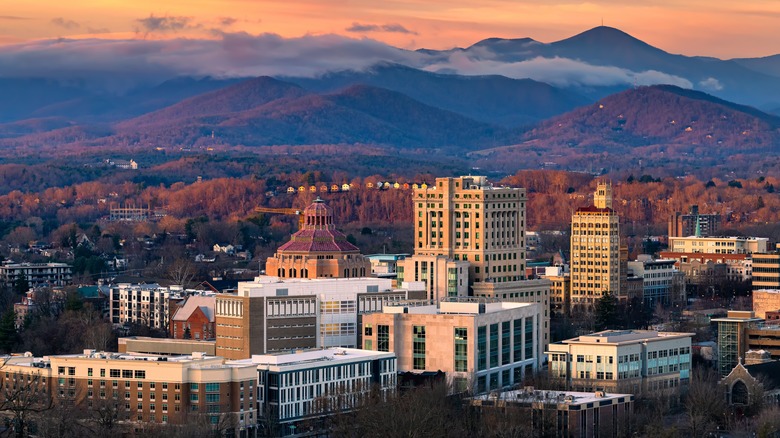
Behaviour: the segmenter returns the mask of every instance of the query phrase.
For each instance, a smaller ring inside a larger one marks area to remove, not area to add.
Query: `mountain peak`
[[[552,44],[559,45],[584,44],[589,46],[600,45],[607,49],[616,46],[634,45],[646,48],[653,47],[646,43],[619,29],[607,26],[599,26]],[[661,50],[659,49],[652,48],[656,50]]]

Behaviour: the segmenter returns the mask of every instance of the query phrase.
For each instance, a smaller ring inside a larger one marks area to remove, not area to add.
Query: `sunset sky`
[[[616,27],[650,44],[672,53],[713,56],[724,58],[765,56],[780,53],[780,0],[748,0],[741,2],[718,0],[645,0],[640,2],[621,0],[534,0],[528,1],[506,0],[291,0],[281,1],[235,0],[71,0],[67,2],[35,0],[0,2],[0,44],[10,44],[62,37],[74,38],[95,37],[109,39],[214,38],[223,33],[245,32],[251,34],[275,33],[287,38],[311,35],[336,34],[356,38],[370,38],[403,48],[414,49],[423,47],[440,49],[470,45],[481,39],[494,36],[507,38],[530,37],[543,42],[560,40],[601,24]]]

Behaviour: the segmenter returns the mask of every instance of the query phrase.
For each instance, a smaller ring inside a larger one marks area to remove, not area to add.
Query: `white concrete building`
[[[340,348],[318,349],[287,354],[267,355],[254,355],[250,358],[230,363],[256,364],[258,375],[258,410],[260,419],[274,436],[293,435],[301,431],[300,423],[305,422],[311,427],[312,420],[338,412],[343,412],[356,408],[377,388],[381,397],[385,397],[395,391],[397,378],[396,359],[393,353]]]
[[[488,302],[484,298],[458,301],[443,301],[436,305],[415,305],[411,303],[402,303],[386,306],[382,312],[364,316],[363,348],[369,350],[394,352],[398,359],[399,371],[418,373],[443,371],[455,390],[473,389],[479,393],[520,383],[525,375],[533,373],[542,363],[543,330],[541,324],[543,319],[541,305],[536,303]]]
[[[707,237],[690,236],[686,237],[669,237],[669,247],[670,251],[681,253],[700,253],[723,254],[741,254],[764,253],[767,251],[767,246],[768,238],[735,236],[725,237]]]
[[[588,390],[607,389],[611,391],[622,390],[634,393],[642,388],[646,390],[659,390],[674,388],[689,381],[691,365],[691,341],[692,333],[678,333],[641,330],[607,330],[550,344],[548,353],[550,378],[565,379],[568,388]]]

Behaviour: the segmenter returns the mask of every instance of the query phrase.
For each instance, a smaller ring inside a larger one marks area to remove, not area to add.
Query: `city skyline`
[[[518,38],[528,37],[546,43],[563,39],[602,24],[620,29],[652,45],[672,53],[718,57],[722,59],[765,56],[780,53],[780,36],[775,30],[780,11],[780,4],[766,0],[739,3],[691,1],[677,3],[664,0],[654,0],[637,5],[604,0],[581,3],[566,1],[545,2],[535,1],[519,3],[502,0],[479,2],[472,0],[417,2],[398,0],[383,2],[346,2],[334,4],[320,0],[295,0],[285,3],[264,1],[259,2],[202,0],[195,3],[174,1],[154,2],[96,2],[78,0],[64,6],[45,1],[36,1],[5,5],[0,20],[0,45],[28,44],[34,41],[60,38],[77,39],[92,38],[112,40],[190,38],[207,40],[224,38],[226,34],[276,34],[285,39],[329,35],[338,35],[354,39],[370,39],[405,49],[466,47],[487,37]]]

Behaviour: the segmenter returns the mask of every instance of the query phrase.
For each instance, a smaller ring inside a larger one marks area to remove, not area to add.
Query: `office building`
[[[334,211],[318,198],[303,211],[302,228],[291,236],[291,240],[278,248],[276,253],[266,261],[266,273],[281,278],[345,278],[368,277],[371,272],[371,262],[360,253],[359,249],[348,241],[345,235],[336,229],[333,213]]]
[[[712,213],[710,214],[700,214],[698,205],[691,205],[688,215],[676,211],[670,218],[668,222],[668,237],[672,237],[697,236],[706,237],[718,235],[721,223],[721,215]]]
[[[455,301],[441,301],[438,305],[422,305],[410,303],[396,303],[385,306],[382,312],[364,316],[363,347],[367,350],[394,352],[397,358],[399,371],[417,373],[444,372],[454,391],[471,389],[480,393],[521,383],[525,376],[533,374],[542,363],[542,356],[541,305],[533,303],[487,302],[483,300],[471,299]]]
[[[771,289],[780,289],[780,252],[773,252],[771,253],[754,253],[752,257],[752,290]]]
[[[571,300],[573,306],[580,305],[591,309],[596,302],[605,292],[620,297],[620,239],[618,214],[612,208],[612,188],[610,183],[599,183],[594,194],[594,205],[577,209],[572,217],[571,234]]]
[[[420,283],[404,283],[401,288],[392,288],[392,279],[368,278],[288,279],[282,280],[276,277],[261,276],[250,282],[239,282],[237,294],[218,294],[216,301],[216,326],[217,354],[230,359],[245,359],[254,354],[263,354],[278,351],[319,347],[356,347],[359,343],[359,330],[362,314],[381,311],[384,304],[395,301],[424,298],[424,286]]]
[[[525,280],[525,204],[527,200],[525,189],[495,186],[483,176],[463,176],[456,178],[437,178],[435,184],[428,187],[415,189],[413,194],[415,231],[415,255],[441,255],[453,260],[469,262],[469,285],[487,282],[498,283]]]
[[[495,186],[484,176],[463,176],[456,178],[437,178],[435,184],[415,189],[413,195],[416,244],[414,254],[399,265],[399,279],[427,281],[429,299],[434,300],[464,295],[464,279],[461,270],[468,271],[468,296],[517,302],[534,302],[543,305],[543,329],[545,346],[549,341],[549,303],[550,283],[547,279],[527,280],[525,261],[525,208],[527,199],[525,189]]]
[[[567,388],[589,391],[603,389],[610,391],[628,391],[635,393],[641,390],[653,391],[674,388],[687,383],[690,377],[691,361],[691,343],[692,333],[683,333],[661,332],[646,330],[607,330],[550,344],[548,351],[550,377],[562,380]]]
[[[717,369],[721,377],[727,376],[735,366],[739,363],[741,358],[744,358],[747,350],[747,343],[745,337],[745,329],[757,327],[763,320],[755,316],[755,312],[745,311],[728,311],[726,318],[715,318],[710,321],[717,323],[717,340],[718,354]]]
[[[680,272],[680,276],[675,266],[676,261],[672,259],[654,259],[648,255],[640,255],[636,261],[631,261],[627,263],[628,270],[635,276],[643,278],[643,286],[642,297],[645,305],[653,307],[659,304],[664,305],[668,305],[674,302],[684,302],[684,299],[680,301],[680,290],[684,290],[683,278]]]
[[[468,275],[470,266],[469,262],[454,260],[443,255],[415,255],[400,262],[397,268],[397,278],[399,282],[406,281],[424,282],[427,293],[426,299],[433,301],[440,301],[447,298],[469,296],[469,279]]]
[[[669,237],[669,251],[679,253],[696,253],[719,254],[743,254],[766,253],[768,238],[735,236],[727,237],[709,237],[690,236],[686,237]]]
[[[83,354],[62,355],[37,358],[28,355],[9,358],[0,377],[0,385],[7,387],[32,381],[52,398],[54,403],[70,403],[86,410],[103,409],[108,405],[117,411],[117,422],[136,426],[149,423],[181,425],[193,420],[195,416],[204,416],[212,425],[229,424],[236,436],[245,435],[256,427],[257,419],[255,397],[257,386],[257,366],[252,364],[232,364],[221,358],[197,353],[187,356],[164,356],[111,353],[85,350]]]
[[[373,395],[385,398],[395,393],[397,378],[396,359],[394,354],[354,349],[329,348],[321,350],[310,350],[286,354],[256,355],[236,363],[255,365],[258,375],[258,411],[265,430],[270,432],[272,436],[284,436],[320,430],[324,425],[316,421],[330,415],[351,411]]]
[[[479,408],[485,413],[491,409],[499,409],[520,424],[525,424],[525,430],[533,431],[541,436],[595,438],[618,438],[627,436],[630,429],[630,419],[633,412],[634,394],[613,394],[602,391],[584,392],[535,390],[532,386],[520,389],[476,396],[470,399],[471,405]]]

